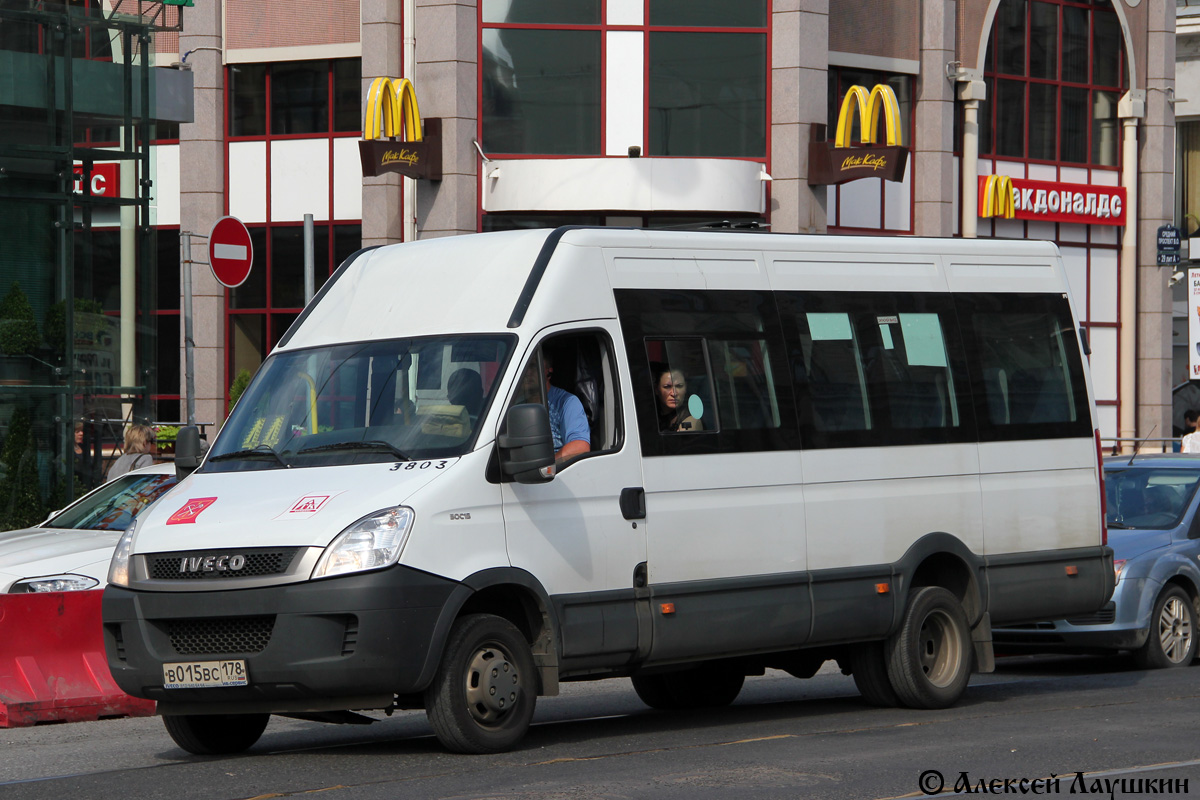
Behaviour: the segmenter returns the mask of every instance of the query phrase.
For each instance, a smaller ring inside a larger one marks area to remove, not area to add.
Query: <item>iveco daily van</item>
[[[271,714],[331,722],[362,721],[364,711],[424,707],[439,740],[452,751],[485,752],[512,748],[527,731],[537,696],[556,694],[560,681],[626,676],[646,703],[663,709],[732,703],[747,676],[773,667],[807,678],[827,659],[837,659],[870,703],[937,709],[958,700],[972,671],[992,669],[991,625],[1091,613],[1108,599],[1115,581],[1103,524],[1099,443],[1085,355],[1062,262],[1052,243],[562,228],[444,238],[360,251],[339,268],[267,358],[198,467],[125,533],[114,556],[102,607],[108,660],[117,683],[133,696],[154,699],[173,739],[191,753],[239,752],[258,740]],[[178,444],[180,463],[199,462],[193,433]]]

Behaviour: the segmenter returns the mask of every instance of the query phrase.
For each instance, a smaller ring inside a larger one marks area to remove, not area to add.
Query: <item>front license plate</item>
[[[244,659],[215,661],[171,663],[163,664],[163,688],[170,689],[248,686],[248,677]]]

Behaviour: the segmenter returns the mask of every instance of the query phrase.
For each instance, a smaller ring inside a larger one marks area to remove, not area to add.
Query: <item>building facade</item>
[[[151,418],[177,421],[185,417],[181,306],[174,268],[181,233],[193,233],[193,258],[204,262],[203,236],[222,215],[238,216],[251,230],[255,265],[246,284],[226,290],[202,263],[192,264],[197,422],[220,423],[238,373],[255,369],[304,306],[302,222],[313,215],[316,285],[360,246],[483,231],[570,223],[651,226],[761,223],[780,233],[1039,238],[1059,243],[1088,338],[1104,439],[1170,436],[1172,361],[1170,272],[1155,266],[1155,231],[1187,214],[1175,193],[1175,7],[1162,0],[379,0],[336,0],[318,5],[215,0],[190,7],[178,38],[158,38],[157,62],[176,65],[194,83],[194,118],[151,148],[155,183],[150,212],[158,245],[157,352]],[[411,79],[424,121],[439,121],[441,178],[364,177],[358,154],[368,87],[376,77]],[[843,182],[825,168],[862,157],[864,137],[904,165],[889,181],[873,175]],[[847,97],[881,84],[897,99],[890,143],[885,112],[864,130],[860,116],[842,114]]]

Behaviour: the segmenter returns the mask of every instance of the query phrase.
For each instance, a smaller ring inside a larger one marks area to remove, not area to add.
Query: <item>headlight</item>
[[[378,511],[360,520],[344,531],[328,546],[315,567],[312,577],[317,578],[385,567],[396,562],[403,548],[415,517],[414,511],[406,507],[394,507]]]
[[[128,587],[130,580],[129,568],[137,526],[136,518],[125,531],[121,537],[115,549],[108,575],[108,583],[118,586]]]
[[[78,591],[91,589],[99,585],[99,581],[87,576],[71,574],[22,579],[14,583],[9,590],[10,593],[32,593]]]

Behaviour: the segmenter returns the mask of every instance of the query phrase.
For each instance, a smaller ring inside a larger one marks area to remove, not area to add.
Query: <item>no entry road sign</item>
[[[216,279],[226,287],[235,288],[245,282],[249,275],[253,259],[253,247],[247,227],[237,217],[227,216],[219,219],[210,231],[208,242],[209,252],[209,263]]]

